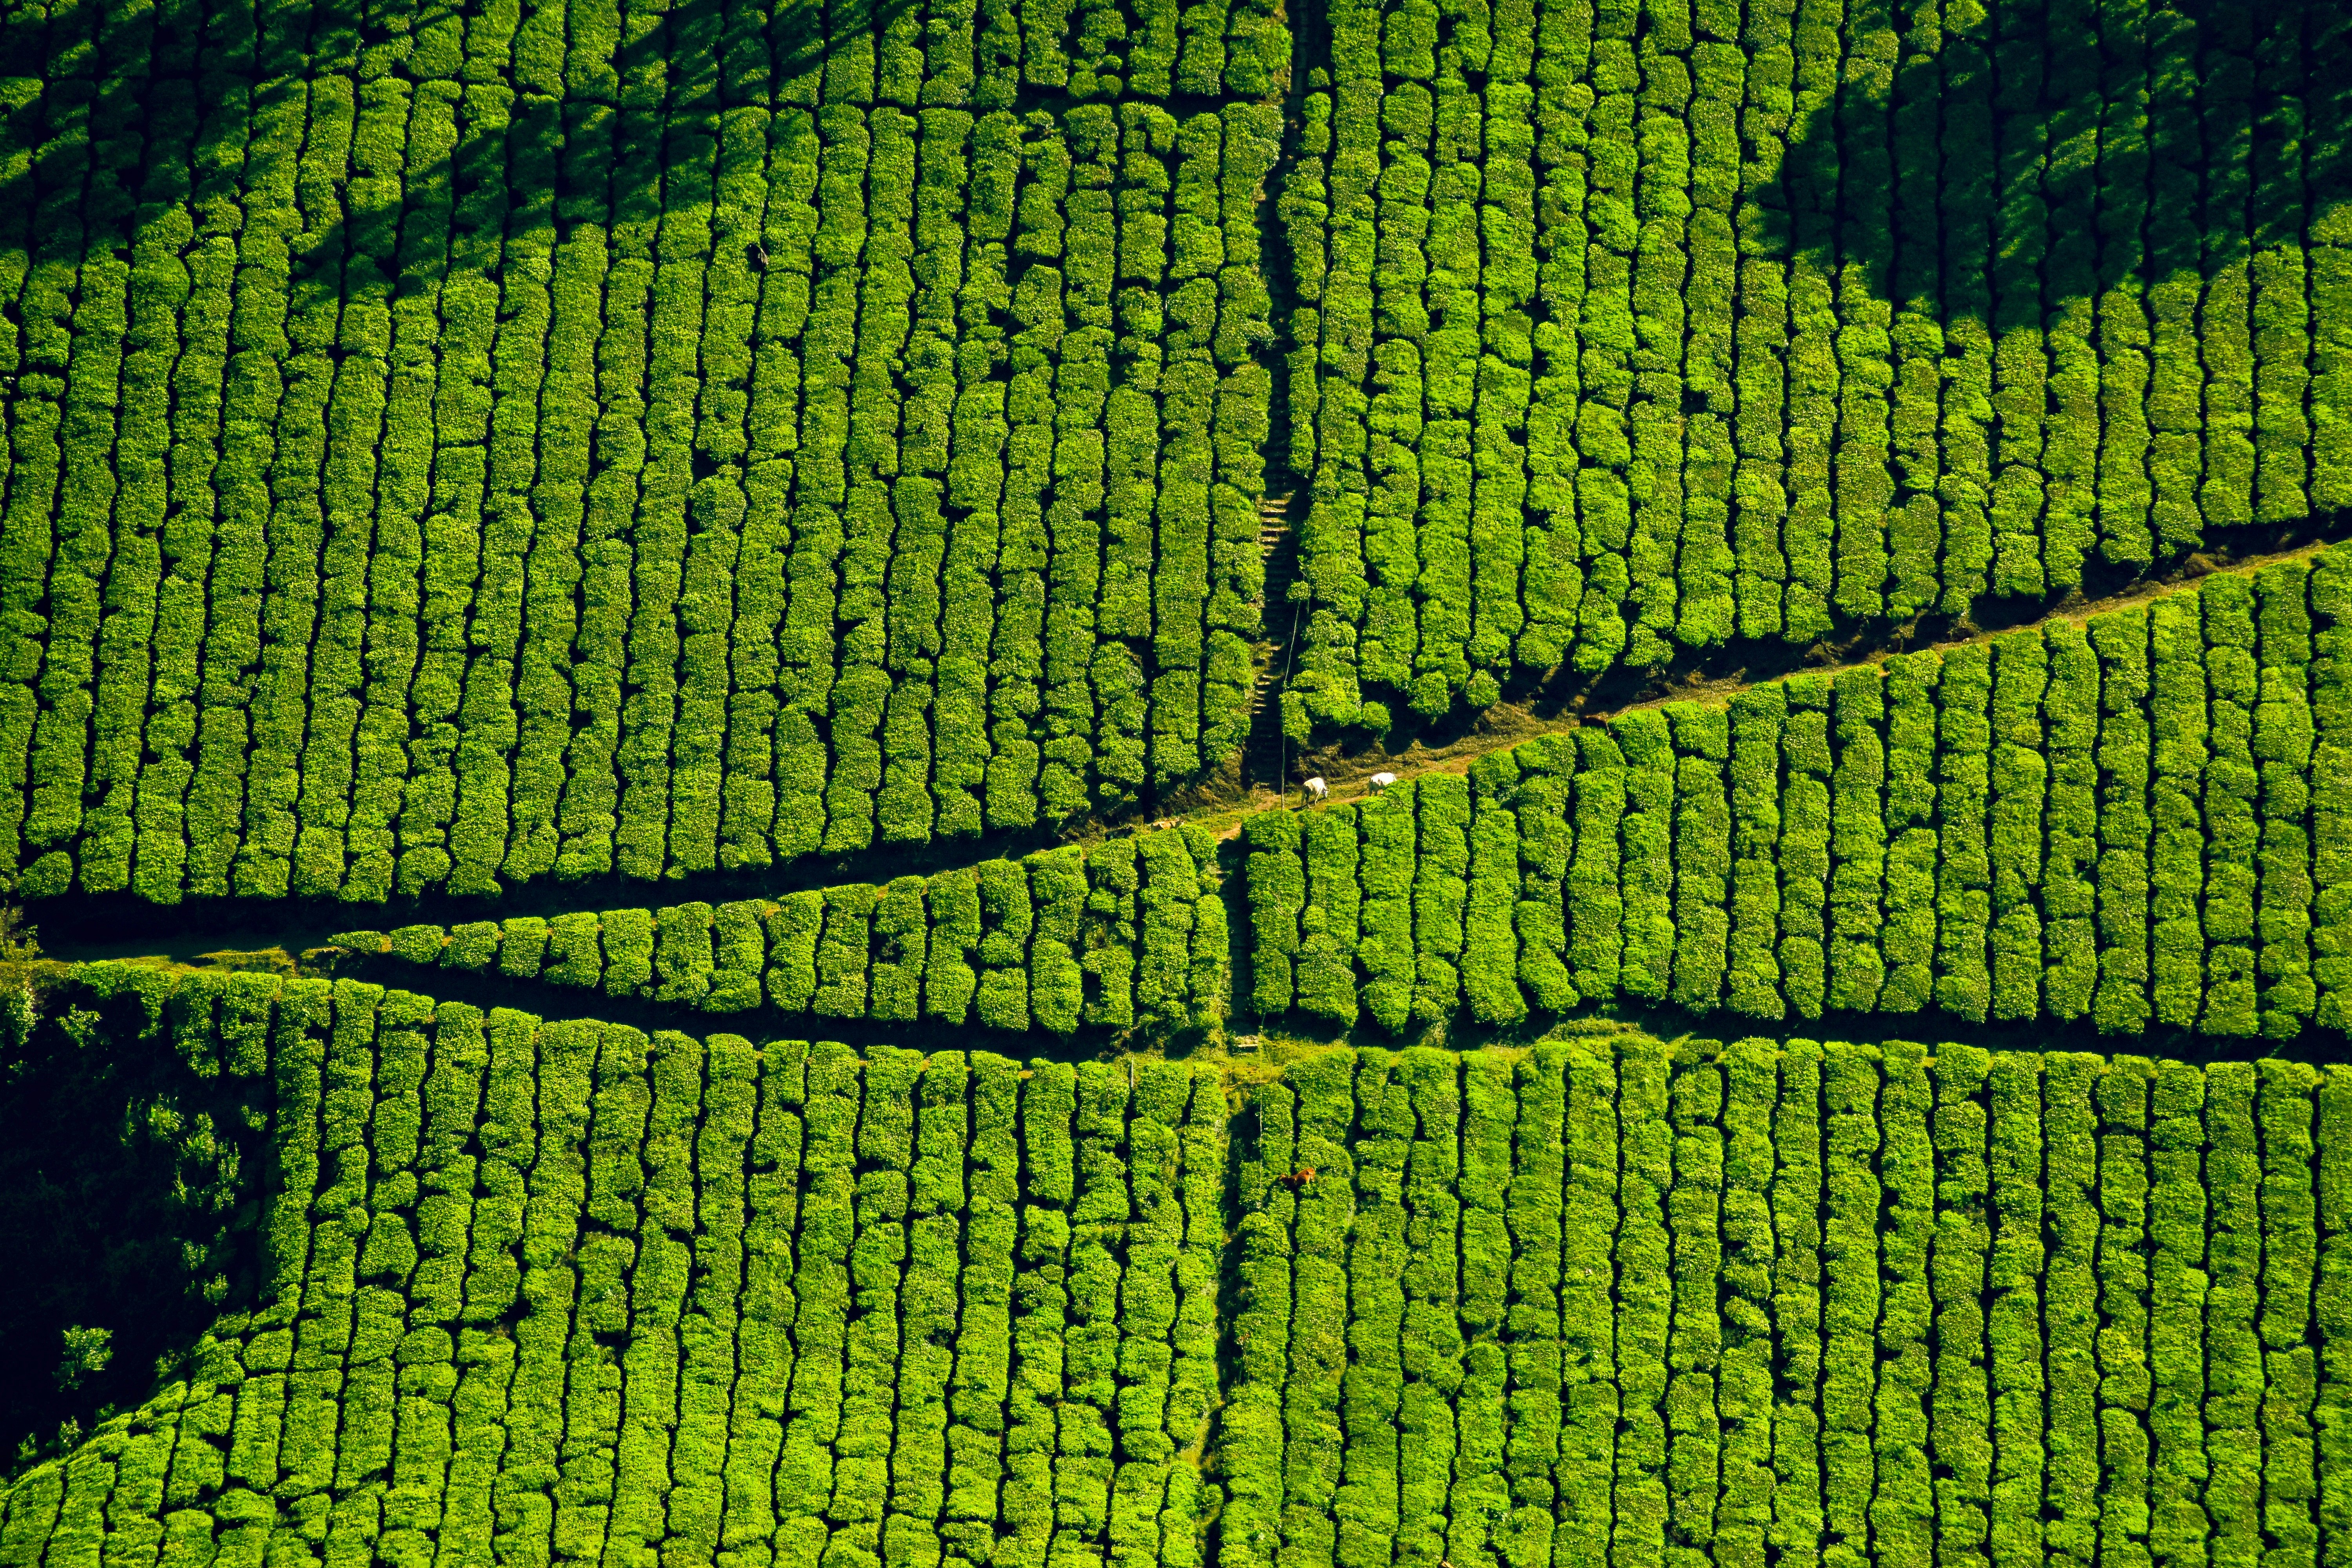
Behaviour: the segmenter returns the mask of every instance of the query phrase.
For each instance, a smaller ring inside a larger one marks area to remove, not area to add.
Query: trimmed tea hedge
[[[1375,1563],[1395,1544],[1454,1561],[1763,1563],[1771,1548],[1805,1561],[1919,1562],[1963,1546],[1983,1562],[2089,1561],[2121,1537],[2120,1509],[2166,1553],[2280,1533],[2323,1561],[2345,1455],[2322,1436],[2340,1413],[2336,1221],[2345,1075],[2290,1063],[2214,1065],[1799,1039],[1662,1042],[1634,1033],[1541,1043],[1520,1057],[1336,1049],[1249,1091],[1253,1140],[1243,1147],[1239,1376],[1224,1417],[1230,1488],[1220,1539],[1225,1561],[1261,1564],[1297,1552]]]
[[[2095,565],[2135,574],[2184,558],[2221,530],[2325,517],[2352,503],[2343,72],[2352,62],[2330,6],[2148,5],[2142,0],[1993,0],[1943,6],[1685,0],[1636,5],[1531,0],[1429,6],[1328,0],[1329,79],[1309,80],[1283,212],[1292,264],[1289,461],[1312,495],[1302,540],[1307,603],[1291,715],[1300,736],[1492,704],[1512,680],[1643,667],[1735,642],[1835,643],[1994,600],[2063,600]]]
[[[129,890],[146,900],[489,893],[539,878],[675,876],[1065,821],[1217,768],[1243,735],[1265,583],[1258,516],[1274,388],[1256,195],[1277,160],[1292,41],[1269,0],[945,0],[938,6],[693,5],[672,14],[528,1],[371,23],[279,7],[221,34],[206,7],[169,0],[130,16],[7,7],[11,89],[0,110],[0,865],[29,896]]]
[[[2352,963],[2346,955],[2352,869],[2344,854],[2345,628],[2352,623],[2352,551],[2337,549],[2247,575],[2218,575],[2145,606],[1752,689],[1723,706],[1681,700],[1480,758],[1466,778],[1424,773],[1366,804],[1247,822],[1251,1006],[1401,1031],[1461,1010],[1489,1025],[1592,999],[1659,1002],[1769,1020],[1939,1009],[1970,1021],[2086,1020],[2110,1035],[2162,1027],[2278,1038],[2352,1021]],[[1332,941],[1333,921],[1361,907],[1361,927]]]
[[[2221,574],[2142,607],[1750,689],[1724,705],[1678,700],[1478,757],[1465,775],[1429,771],[1360,803],[1248,816],[1229,849],[1192,826],[916,878],[747,901],[352,934],[361,950],[732,1013],[760,1005],[838,1018],[1168,1031],[1222,1025],[1230,1008],[1405,1032],[1462,1014],[1490,1027],[1597,1001],[1662,1003],[1767,1020],[1939,1010],[1974,1022],[2084,1021],[2117,1036],[2158,1026],[2210,1035],[2293,1037],[2309,1026],[2346,1028],[2352,973],[2342,952],[2352,877],[2332,773],[2345,721],[2339,645],[2352,618],[2352,550],[2240,575]]]
[[[911,1540],[927,1563],[1052,1563],[1056,1549],[1129,1564],[1265,1568],[1305,1552],[1335,1563],[1617,1561],[1923,1560],[1963,1543],[1992,1562],[2091,1561],[2132,1521],[2154,1552],[2284,1541],[2320,1562],[2335,1534],[2347,1374],[2343,1182],[2352,1097],[2341,1068],[1798,1040],[1675,1041],[1605,1028],[1508,1053],[1330,1048],[1267,1073],[1141,1058],[1077,1063],[551,1022],[342,981],[201,977],[100,964],[56,998],[85,1051],[152,1032],[251,1085],[258,1158],[235,1173],[257,1283],[164,1372],[155,1394],[0,1491],[0,1543],[12,1562],[269,1546],[281,1556],[588,1560],[611,1550],[888,1561]]]
[[[1056,1540],[1154,1563],[1202,1563],[1218,1488],[1187,1459],[1219,1402],[1219,1308],[1229,1110],[1216,1072],[1177,1062],[1045,1061],[658,1032],[445,1003],[349,981],[261,984],[259,1029],[251,1027],[257,985],[109,965],[64,996],[92,1049],[117,1032],[170,1031],[192,1058],[205,1041],[252,1056],[267,1153],[241,1174],[259,1285],[186,1351],[152,1399],[0,1492],[11,1558],[85,1539],[99,1551],[315,1531],[324,1551],[567,1559],[577,1547],[876,1552],[914,1533],[936,1562],[1043,1563]]]
[[[504,979],[535,980],[732,1016],[762,1008],[825,1017],[1068,1033],[1082,1024],[1165,1032],[1222,1026],[1230,1008],[1232,961],[1224,874],[1214,838],[1197,828],[1109,841],[1084,853],[1074,847],[876,885],[850,885],[752,900],[477,922],[341,932],[331,941],[350,952]]]
[[[116,7],[8,5],[0,166],[0,867],[27,896],[128,892],[145,900],[486,896],[545,878],[657,879],[1074,821],[1221,777],[1241,752],[1262,668],[1289,672],[1269,711],[1300,739],[1496,702],[1508,684],[1755,640],[1841,641],[1991,599],[2063,598],[2096,561],[2131,574],[2186,557],[2214,530],[2312,522],[2352,504],[2344,31],[2326,6],[2004,0],[1947,6],[1330,0],[1299,26],[1275,0],[938,0],[929,5],[499,3],[373,20],[280,6],[222,26],[190,0]],[[1286,604],[1265,605],[1267,549],[1293,550],[1267,501],[1296,485],[1307,501]],[[1872,989],[1828,935],[1826,990]],[[1881,869],[1905,885],[1927,825]]]

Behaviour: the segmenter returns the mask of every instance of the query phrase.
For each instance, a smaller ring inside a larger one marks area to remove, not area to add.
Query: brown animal
[[[1295,1192],[1301,1190],[1315,1179],[1318,1171],[1313,1167],[1303,1167],[1276,1179]]]

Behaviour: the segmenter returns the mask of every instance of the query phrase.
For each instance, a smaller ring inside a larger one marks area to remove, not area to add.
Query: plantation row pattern
[[[536,980],[730,1015],[767,1006],[786,1015],[1069,1034],[1082,1025],[1164,1034],[1222,1026],[1230,1008],[1230,926],[1216,841],[1198,829],[1110,840],[1086,852],[1072,846],[918,877],[800,891],[781,899],[612,910],[341,933],[334,942],[350,952],[510,980]]]
[[[29,896],[129,890],[144,899],[482,893],[545,876],[655,878],[1061,822],[1199,773],[1232,750],[1244,724],[1263,584],[1257,516],[1273,384],[1257,195],[1276,160],[1286,34],[1258,0],[1116,4],[906,5],[885,15],[694,0],[655,8],[545,0],[429,15],[170,0],[161,7],[67,6],[0,17],[24,68],[0,115],[0,860]]]
[[[1942,1011],[1974,1021],[2085,1020],[2116,1035],[2158,1027],[2284,1038],[2352,1023],[2352,552],[2334,550],[2090,618],[1754,687],[1722,703],[1672,701],[1477,758],[1465,775],[1427,773],[1361,804],[1246,819],[1250,1011],[1405,1030],[1467,1011],[1488,1025],[1621,998],[1772,1020]]]
[[[1360,803],[1246,816],[1234,843],[1192,826],[940,873],[760,900],[346,934],[353,951],[733,1012],[766,1004],[797,1016],[1175,1033],[1247,1014],[1412,1033],[1464,1016],[1496,1027],[1596,1003],[1658,1004],[1771,1021],[1941,1011],[1974,1022],[2088,1021],[2110,1035],[2159,1028],[2279,1038],[2352,1026],[2352,550],[2335,549],[2090,618],[1755,686],[1725,702],[1672,701],[1478,756],[1463,773],[1428,771]]]
[[[2352,1088],[2341,1071],[2276,1061],[2199,1068],[2142,1058],[1766,1041],[1664,1043],[1638,1037],[1618,1046],[1547,1043],[1523,1058],[1335,1050],[1258,1089],[1242,1172],[1240,1378],[1222,1419],[1230,1497],[1221,1523],[1222,1561],[1371,1568],[1395,1562],[1621,1565],[1956,1562],[2011,1568],[2116,1563],[2333,1563],[2343,1550],[2352,1461],[2344,1429],[2352,1386],[2352,1238],[2346,1235]]]
[[[257,1188],[261,1288],[195,1345],[184,1377],[9,1489],[0,1546],[11,1563],[85,1551],[284,1563],[351,1560],[585,1563],[680,1552],[703,1563],[1046,1563],[1051,1558],[1198,1565],[1214,1485],[1178,1457],[1202,1441],[1214,1400],[1227,1108],[1220,1078],[1181,1064],[1020,1063],[1006,1058],[683,1036],[449,1004],[354,983],[173,976],[123,966],[89,973],[89,995],[112,1030],[170,1030],[186,1057],[266,1077],[272,1089],[268,1181]]]
[[[2336,4],[2147,5],[2141,0],[1332,0],[1329,87],[1311,91],[1282,205],[1297,303],[1289,329],[1292,454],[1313,488],[1301,558],[1312,605],[1285,716],[1293,735],[1492,704],[1513,679],[1645,666],[1740,639],[1812,644],[1999,600],[2063,600],[2094,563],[2135,573],[2182,558],[2223,530],[2325,519],[2352,500],[2352,30]]]
[[[1507,1055],[1331,1050],[1228,1098],[1215,1068],[1165,1061],[1059,1063],[559,1023],[342,983],[106,967],[86,969],[72,1004],[102,1037],[163,1031],[193,1066],[268,1086],[268,1169],[253,1192],[261,1279],[154,1396],[0,1495],[5,1560],[604,1562],[615,1554],[782,1565],[1108,1563],[1617,1564],[1919,1562],[1937,1552],[1990,1564],[2335,1560],[2345,1519],[2352,1085],[2339,1069],[1886,1046],[1590,1036]]]

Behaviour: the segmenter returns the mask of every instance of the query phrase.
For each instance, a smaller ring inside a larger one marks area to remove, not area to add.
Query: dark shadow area
[[[184,0],[142,5],[74,0],[48,8],[0,0],[0,255],[21,247],[56,279],[23,335],[35,342],[21,395],[58,399],[58,375],[81,365],[70,270],[101,257],[119,268],[139,252],[141,237],[168,234],[184,263],[238,246],[233,346],[290,361],[298,354],[384,353],[383,308],[467,272],[494,280],[517,250],[506,242],[532,226],[562,237],[577,224],[634,228],[633,244],[652,246],[667,204],[713,200],[712,149],[727,109],[816,98],[871,101],[884,57],[953,65],[959,43],[908,0],[691,0],[622,17],[607,49],[584,47],[581,16],[542,0],[511,10],[329,3],[257,12]],[[661,898],[726,897],[899,874],[1041,847],[1058,836],[1045,832],[864,854],[854,869],[831,856],[791,868],[788,877],[714,874],[661,886]],[[215,930],[257,920],[249,900],[213,912],[155,915],[134,900],[75,893],[44,904],[53,932]],[[497,905],[499,911],[652,902],[650,883],[562,884],[544,876]],[[487,337],[481,316],[509,304],[479,287],[441,305],[451,330]],[[513,397],[478,366],[467,387],[436,389],[436,416],[467,398]],[[270,318],[274,235],[283,237],[288,311],[284,326]],[[769,262],[759,236],[718,225],[711,244],[741,247],[756,270]],[[410,918],[461,920],[479,902],[427,896]],[[350,924],[350,913],[327,901],[287,911],[290,923]],[[1067,110],[1070,93],[1021,89],[1011,108]],[[154,301],[145,275],[133,276],[131,342]],[[1181,93],[1159,101],[1181,116],[1224,100]],[[159,271],[183,310],[194,294],[168,261]],[[13,416],[20,382],[0,374],[0,421]],[[961,50],[967,79],[973,52],[1003,46],[974,36]],[[331,75],[357,85],[313,95],[312,83]],[[591,481],[612,447],[598,433]],[[1082,820],[1059,837],[1101,831]]]
[[[1976,323],[1994,333],[2042,331],[2063,316],[2101,356],[2116,323],[2085,304],[2126,283],[2147,291],[2146,318],[2200,337],[2218,323],[2233,331],[2210,368],[2193,366],[2185,408],[2146,398],[2148,419],[2201,445],[2207,419],[2273,418],[2282,395],[2308,428],[2325,389],[2278,393],[2266,361],[2305,354],[2317,371],[2327,304],[2302,263],[2247,283],[2244,264],[2258,253],[2305,247],[2316,231],[2352,221],[2352,42],[2338,9],[2315,0],[2252,6],[2234,0],[1997,0],[1970,26],[1944,26],[1961,14],[1898,5],[1865,50],[1816,23],[1799,26],[1794,80],[1798,113],[1780,165],[1748,188],[1762,223],[1739,246],[1801,257],[1832,283],[1836,332],[1854,325],[1864,294],[1916,319]],[[1513,672],[1501,682],[1504,706],[1550,721],[2031,624],[2156,582],[2183,583],[2219,565],[2352,534],[2352,514],[2316,507],[2292,519],[2210,525],[2192,550],[2158,544],[2153,567],[2087,550],[2078,588],[2047,595],[2009,593],[1996,575],[1963,615],[1934,609],[1899,621],[1835,612],[1832,630],[1810,643],[1738,637],[1714,647],[1676,645],[1660,666]],[[1319,729],[1309,745],[1278,749],[1279,725],[1267,725],[1251,758],[1253,782],[1366,772],[1417,745],[1437,750],[1509,727],[1516,716],[1460,702],[1435,718],[1415,711],[1402,691],[1366,689],[1386,700],[1390,729]],[[2140,399],[2148,389],[2124,378],[2083,387],[2080,369],[2042,363],[2037,384],[1995,392],[1993,419],[2109,417],[2108,397]],[[1918,355],[1982,354],[1983,336],[1906,331],[1898,316],[1893,342],[1865,321],[1864,353],[1916,363]],[[1913,456],[1946,483],[1937,429],[1906,437],[1896,407],[1893,473],[1903,481]],[[1789,56],[1770,61],[1749,45],[1747,115],[1790,83]],[[2137,374],[2145,384],[2148,353],[2179,353],[2140,326]],[[2036,462],[2043,434],[2029,429],[2022,459],[1996,449],[1991,466]],[[2233,382],[2211,411],[2200,402],[2206,376]],[[2233,267],[2239,274],[2207,300],[2205,283]],[[1277,649],[1289,620],[1268,607]]]
[[[722,0],[679,0],[651,25],[626,19],[606,57],[565,43],[562,7],[531,6],[510,38],[482,40],[483,16],[442,5],[416,11],[360,3],[275,10],[258,29],[253,9],[208,9],[198,0],[162,0],[150,6],[74,0],[47,10],[17,3],[0,12],[0,79],[18,79],[0,104],[0,144],[25,156],[0,174],[0,214],[22,215],[0,233],[0,246],[21,245],[37,259],[76,266],[95,253],[127,257],[139,230],[169,206],[245,201],[269,148],[279,145],[295,285],[339,290],[428,286],[445,273],[475,264],[495,271],[509,215],[540,210],[557,221],[656,222],[663,207],[666,163],[681,153],[680,135],[715,136],[719,111],[745,104],[772,105],[785,84],[847,54],[871,76],[875,38],[914,10],[913,0],[780,0],[774,10]],[[457,137],[445,150],[413,159],[421,139],[402,126],[389,146],[367,147],[343,125],[351,147],[330,194],[300,177],[309,84],[334,74],[364,83],[386,76],[447,87]],[[405,233],[404,218],[425,212],[448,221],[446,236]],[[369,257],[377,267],[339,279],[333,270]],[[320,223],[310,209],[322,195],[338,216]],[[708,192],[708,169],[689,176]]]
[[[150,1029],[136,997],[98,1000],[72,986],[45,1004],[30,1031],[11,1027],[0,1040],[0,1255],[8,1264],[0,1273],[0,1475],[18,1473],[28,1460],[60,1452],[112,1410],[133,1408],[170,1374],[179,1356],[216,1316],[250,1300],[255,1285],[257,1214],[266,1160],[267,1083],[178,1053],[169,1023]],[[76,1378],[63,1378],[68,1329],[104,1331],[103,1352]]]
[[[1998,330],[2042,325],[2067,305],[2136,278],[2150,284],[2184,274],[2205,278],[2264,248],[2300,244],[2322,216],[2352,197],[2352,58],[2336,18],[2317,0],[2158,0],[2154,5],[2000,0],[1976,26],[1943,31],[1938,53],[1914,49],[1889,78],[1849,55],[1844,89],[1791,128],[1778,181],[1755,187],[1768,240],[1827,271],[1859,265],[1874,296],[1944,321],[1971,316]]]

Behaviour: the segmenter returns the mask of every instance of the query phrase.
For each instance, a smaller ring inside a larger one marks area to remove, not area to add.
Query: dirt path
[[[1679,700],[1719,700],[1789,675],[1784,669],[1753,676],[1737,668],[1715,673],[1696,669],[1667,677],[1631,700],[1539,713],[1526,704],[1501,704],[1479,716],[1470,731],[1433,746],[1416,741],[1397,753],[1376,750],[1347,755],[1331,747],[1307,752],[1301,761],[1327,781],[1328,805],[1360,801],[1370,795],[1370,777],[1385,770],[1404,778],[1433,773],[1465,773],[1480,757],[1547,734],[1568,733],[1622,713]],[[117,958],[201,967],[295,971],[304,951],[323,945],[338,925],[323,923],[317,914],[283,921],[254,918],[260,910],[246,910],[226,923],[202,932],[146,934],[109,942],[60,940],[49,954],[69,962]],[[2137,582],[2109,595],[2062,605],[2039,617],[1962,636],[1909,640],[1900,627],[1860,657],[1804,666],[1805,672],[1830,673],[1882,663],[1891,653],[1958,647],[2062,622],[2079,626],[2097,615],[2195,589],[2207,575],[2251,574],[2269,566],[2310,559],[2328,545],[2315,541],[2283,550],[2245,554],[2213,565],[2193,557],[2189,571]],[[1262,787],[1244,796],[1211,801],[1154,820],[1179,821],[1212,829],[1221,838],[1234,837],[1247,816],[1281,805],[1306,804],[1298,789],[1281,795]],[[1112,836],[1147,829],[1151,824],[1138,819],[1111,826]],[[342,925],[363,924],[380,913],[354,910]],[[1098,826],[1073,839],[1099,838],[1105,831]]]
[[[43,943],[46,956],[68,962],[100,962],[112,960],[157,964],[176,969],[259,970],[292,976],[300,971],[303,952],[327,946],[331,934],[362,922],[357,910],[347,926],[331,926],[310,921],[267,924],[246,921],[231,929],[169,935],[149,935],[115,942],[61,940]]]
[[[1371,776],[1385,770],[1403,778],[1432,773],[1465,773],[1479,757],[1548,734],[1568,733],[1622,714],[1685,700],[1727,700],[1745,689],[1790,678],[1786,672],[1751,678],[1738,672],[1702,677],[1695,672],[1685,679],[1626,702],[1542,715],[1523,705],[1499,704],[1483,717],[1475,731],[1433,748],[1416,742],[1397,753],[1377,752],[1343,756],[1332,749],[1305,753],[1301,762],[1317,769],[1328,786],[1327,804],[1340,804],[1367,798]],[[2082,626],[2095,616],[2194,590],[2210,576],[2252,574],[2271,566],[2308,560],[2336,542],[2315,541],[2284,550],[2246,554],[2210,567],[2166,577],[2142,579],[2109,595],[2062,604],[2038,618],[1941,639],[1906,640],[1900,629],[1864,657],[1806,666],[1802,672],[1829,674],[1883,663],[1891,654],[1953,649],[2057,624]],[[1282,805],[1304,805],[1303,791],[1294,789],[1285,797],[1261,788],[1249,801],[1203,805],[1178,819],[1216,828],[1221,838],[1237,835],[1243,817]]]

